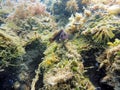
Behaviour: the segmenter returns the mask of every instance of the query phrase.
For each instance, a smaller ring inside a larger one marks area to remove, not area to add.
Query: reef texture
[[[16,0],[11,0],[13,1],[8,0],[4,1],[1,1],[0,7],[0,84],[1,90],[108,90],[119,90],[120,88],[120,52],[120,0],[115,0],[108,2],[108,0],[52,0],[54,1],[48,0],[39,2],[39,0]]]

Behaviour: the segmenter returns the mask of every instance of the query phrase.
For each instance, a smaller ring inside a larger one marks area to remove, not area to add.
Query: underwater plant
[[[85,17],[81,14],[83,13],[75,13],[75,16],[71,15],[70,19],[69,17],[69,22],[66,26],[66,28],[65,28],[67,33],[72,34],[76,32],[80,31],[80,30],[84,24],[85,22]]]
[[[72,15],[70,14],[75,14],[77,12],[82,12],[82,6],[84,5],[81,4],[81,0],[54,0],[52,3],[51,1],[49,5],[48,3],[48,7],[51,3],[51,7],[47,9],[50,11],[51,11],[51,12],[54,16],[56,21],[58,24],[58,25],[63,27],[64,25],[65,27],[68,22],[68,18]],[[49,1],[51,0],[47,0]]]
[[[0,11],[0,82],[1,80],[0,87],[4,90],[8,89],[11,90],[30,90],[28,89],[35,90],[93,90],[104,89],[102,86],[103,83],[108,85],[107,88],[112,87],[116,90],[119,90],[120,84],[119,80],[120,75],[119,70],[120,72],[120,36],[119,38],[120,32],[119,5],[117,5],[119,0],[84,0],[22,0],[2,0],[1,6]],[[9,84],[10,86],[13,89],[9,89]],[[60,27],[64,25],[66,27]],[[69,22],[67,21],[69,17]],[[42,3],[48,4],[46,5]]]
[[[45,84],[43,88],[39,88],[42,89],[48,90],[52,89],[56,90],[57,89],[78,89],[85,90],[83,89],[88,90],[93,90],[95,89],[93,85],[89,82],[89,79],[87,79],[83,76],[84,70],[83,64],[76,60],[68,61],[70,60],[62,60],[62,61],[50,69],[46,72],[45,71],[44,84]],[[64,86],[65,84],[65,88]],[[72,84],[72,88],[71,86]]]
[[[72,12],[72,14],[76,14],[75,13],[79,8],[76,0],[69,0],[68,2],[67,0],[66,7],[67,10]]]
[[[93,21],[95,20],[97,22],[92,22],[90,24],[88,19],[87,23],[88,24],[84,26],[87,28],[87,29],[83,31],[82,32],[83,35],[91,35],[89,34],[93,35],[91,36],[94,41],[98,43],[104,43],[105,44],[106,43],[115,37],[115,33],[116,35],[115,31],[118,31],[117,23],[118,25],[119,23],[120,22],[116,23],[116,19],[113,18],[115,17],[110,15],[106,15],[102,16],[102,18],[98,15],[99,16],[95,15]],[[119,19],[118,20],[119,22]]]
[[[108,42],[107,44],[110,46],[114,47],[120,44],[120,41],[117,37],[114,42]]]
[[[14,13],[11,13],[8,17],[8,19],[14,20],[15,18],[20,19],[24,19],[30,16],[41,15],[49,14],[46,12],[46,8],[45,5],[36,1],[37,2],[22,2],[17,5],[14,9],[16,9],[12,12]]]
[[[22,56],[25,52],[25,51],[21,43],[20,39],[16,36],[14,32],[10,32],[13,33],[11,35],[6,32],[2,30],[0,30],[0,59],[1,57],[0,64],[0,68],[8,67],[9,65],[14,66],[16,66],[16,60],[13,59],[15,59]]]
[[[109,47],[98,57],[97,56],[97,60],[100,64],[100,68],[101,68],[105,67],[106,71],[106,76],[102,78],[101,82],[109,85],[115,88],[113,89],[115,90],[119,90],[120,88],[119,87],[119,83],[118,85],[119,81],[119,77],[120,65],[119,59],[120,61],[120,53],[119,55],[120,51],[120,43],[119,39],[115,39],[115,41],[114,42],[110,42],[108,43]]]
[[[109,40],[110,39],[111,39],[115,36],[112,31],[113,30],[115,29],[110,29],[110,26],[105,26],[107,25],[103,26],[101,24],[101,27],[95,27],[95,30],[93,28],[93,32],[95,31],[95,33],[93,33],[94,35],[92,38],[94,38],[92,39],[96,41],[94,42],[100,42],[104,41],[108,42]]]

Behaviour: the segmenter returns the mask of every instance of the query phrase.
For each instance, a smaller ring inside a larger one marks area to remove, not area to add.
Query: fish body
[[[57,41],[57,42],[66,40],[67,38],[68,40],[68,34],[63,31],[65,30],[61,30],[58,32],[54,33],[53,37],[51,39],[50,37],[50,42]]]

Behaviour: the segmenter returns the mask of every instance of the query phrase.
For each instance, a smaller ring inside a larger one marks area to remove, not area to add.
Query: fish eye
[[[64,37],[66,35],[64,32]]]

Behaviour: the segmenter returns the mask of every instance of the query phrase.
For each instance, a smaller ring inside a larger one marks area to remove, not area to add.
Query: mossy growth
[[[45,55],[44,59],[43,60],[40,64],[40,66],[43,70],[44,68],[44,80],[43,78],[44,86],[41,88],[39,89],[43,90],[41,89],[50,90],[58,90],[63,89],[61,90],[69,89],[67,90],[71,89],[86,90],[93,90],[96,88],[92,84],[89,79],[84,76],[84,67],[81,58],[80,52],[83,50],[86,50],[82,47],[89,44],[90,43],[86,42],[85,43],[85,39],[79,37],[75,37],[75,39],[62,43],[58,43],[54,41],[53,43],[50,43],[44,53]],[[81,44],[80,45],[79,43],[81,40]],[[84,41],[84,44],[82,44],[83,43]]]
[[[6,10],[4,10],[0,9],[0,25],[2,25],[2,24],[7,22],[5,21],[7,17],[9,12]]]
[[[116,38],[114,42],[109,42],[107,43],[108,45],[113,47],[119,45],[120,44],[120,40]]]
[[[44,84],[45,84],[43,88],[39,88],[42,89],[49,90],[53,89],[51,90],[56,90],[56,89],[58,90],[63,89],[61,90],[70,89],[86,90],[93,90],[95,89],[93,85],[91,83],[88,78],[84,77],[84,67],[82,63],[82,62],[75,60],[61,60],[59,63],[55,64],[50,68],[48,69],[50,70],[45,71],[44,76]],[[65,85],[66,87],[63,86]],[[50,86],[52,87],[49,87]]]
[[[106,70],[106,76],[103,78],[102,78],[101,82],[105,82],[104,83],[109,85],[113,87],[114,88],[116,89],[114,90],[118,90],[119,86],[118,87],[119,82],[119,78],[115,78],[120,76],[119,71],[120,73],[120,40],[119,39],[115,39],[115,41],[113,42],[108,42],[108,48],[102,53],[104,54],[101,54],[98,58],[97,56],[97,60],[100,64],[99,68],[100,66],[100,68],[104,67]]]
[[[59,58],[58,57],[55,53],[52,53],[46,56],[45,57],[43,63],[42,61],[42,66],[46,68],[48,68],[52,66],[56,63],[59,62]]]
[[[55,42],[54,42],[49,46],[48,46],[44,53],[46,55],[50,54],[54,52],[55,52],[58,46],[59,45]]]
[[[82,36],[78,36],[80,37],[76,37],[72,40],[72,44],[76,45],[77,50],[79,53],[84,50],[88,50],[93,46],[89,44],[91,43],[87,40],[87,39]]]
[[[0,30],[0,58],[1,58],[0,62],[0,66],[4,66],[2,67],[12,65],[14,66],[14,62],[15,64],[14,59],[16,58],[23,55],[25,52],[24,48],[23,48],[19,38],[16,36],[9,35],[9,34],[4,31]]]
[[[119,20],[119,18],[117,23],[115,18],[113,17],[115,16],[110,15],[106,15],[102,16],[98,15],[92,15],[94,16],[89,19],[88,20],[86,24],[85,23],[85,28],[83,29],[87,28],[85,29],[87,30],[83,30],[82,34],[85,35],[87,35],[92,38],[90,39],[92,40],[96,43],[97,43],[101,44],[106,45],[108,41],[111,41],[111,39],[115,38],[116,33],[114,32],[118,31],[118,23],[120,26]]]

